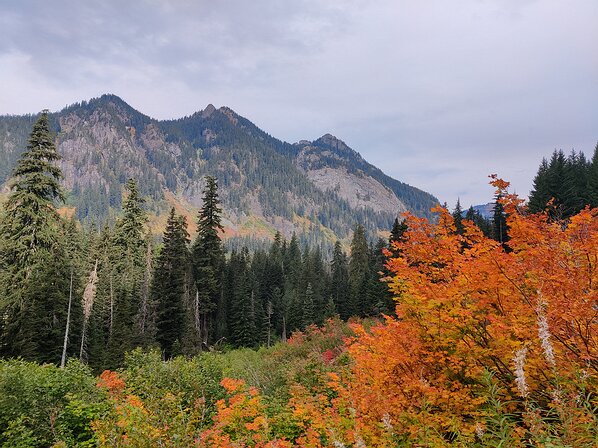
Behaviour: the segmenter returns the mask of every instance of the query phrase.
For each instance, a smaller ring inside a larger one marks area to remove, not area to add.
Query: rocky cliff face
[[[69,193],[69,204],[83,221],[101,222],[113,219],[121,204],[122,186],[129,177],[136,178],[158,223],[165,210],[174,205],[192,221],[201,202],[204,175],[217,176],[225,212],[226,234],[229,238],[271,237],[278,229],[288,236],[295,231],[307,242],[324,243],[348,236],[356,223],[361,222],[372,232],[389,229],[394,217],[406,210],[425,215],[437,201],[429,194],[388,177],[340,140],[328,134],[312,142],[303,141],[293,145],[275,139],[229,108],[216,108],[211,104],[197,114],[177,120],[158,121],[141,114],[116,96],[106,96],[71,106],[51,116],[56,133],[57,147],[62,156],[61,166],[65,174],[64,184]],[[5,183],[16,160],[26,146],[26,140],[35,116],[0,117],[0,185]]]
[[[296,157],[295,161],[297,165],[318,188],[324,191],[333,191],[341,198],[347,201],[352,208],[368,208],[377,213],[388,213],[397,215],[407,211],[407,207],[390,188],[363,172],[359,167],[351,166],[350,156],[361,157],[339,140],[328,134],[319,139],[335,149],[328,149],[313,145],[309,142],[300,142],[301,148]],[[336,163],[330,163],[331,159]]]

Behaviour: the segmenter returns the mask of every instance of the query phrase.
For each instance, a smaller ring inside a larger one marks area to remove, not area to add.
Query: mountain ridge
[[[83,221],[100,223],[113,219],[122,201],[122,186],[128,177],[136,177],[151,209],[158,216],[175,201],[189,210],[189,217],[200,204],[205,174],[215,175],[219,181],[226,223],[230,237],[245,237],[244,226],[261,226],[261,237],[270,238],[277,230],[288,236],[295,231],[306,240],[318,243],[347,238],[354,225],[359,221],[373,234],[388,229],[396,216],[405,211],[429,217],[429,209],[438,201],[432,195],[388,176],[335,136],[326,134],[312,141],[303,140],[294,144],[275,138],[229,107],[209,104],[202,110],[178,119],[157,120],[138,111],[116,95],[108,94],[68,106],[50,115],[58,150],[63,157],[61,167],[65,174],[65,186],[69,192],[68,205],[75,208],[77,217]],[[16,160],[26,145],[26,138],[36,115],[0,116],[0,173],[0,184],[5,183]]]

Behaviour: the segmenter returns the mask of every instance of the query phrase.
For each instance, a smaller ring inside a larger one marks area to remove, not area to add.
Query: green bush
[[[91,427],[92,420],[101,418],[107,410],[104,393],[96,387],[96,380],[87,367],[77,361],[70,361],[64,370],[52,365],[40,365],[20,360],[0,360],[0,446],[21,447],[49,446],[61,442],[71,446],[95,446],[95,439]]]
[[[180,357],[164,362],[158,349],[146,351],[137,349],[125,355],[125,366],[122,370],[125,379],[127,392],[137,395],[146,403],[156,403],[168,393],[179,398],[184,408],[192,408],[197,400],[203,401],[210,416],[213,411],[215,402],[224,396],[224,390],[219,384],[223,376],[221,363],[218,358],[209,354],[201,354],[190,359]]]

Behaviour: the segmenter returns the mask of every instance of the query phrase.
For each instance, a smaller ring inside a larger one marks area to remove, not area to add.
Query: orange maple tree
[[[595,391],[598,362],[598,302],[596,285],[598,280],[598,210],[586,209],[566,223],[550,221],[546,214],[526,215],[521,199],[507,192],[508,182],[492,178],[507,214],[510,238],[507,251],[498,243],[486,237],[470,222],[464,222],[465,235],[458,235],[452,217],[445,208],[438,207],[438,224],[407,216],[409,230],[404,241],[393,247],[401,256],[387,260],[391,273],[390,288],[397,297],[396,318],[387,317],[385,323],[369,331],[356,326],[357,337],[348,349],[355,362],[352,378],[346,383],[345,396],[355,411],[355,431],[371,446],[386,446],[399,440],[442,446],[456,440],[475,441],[488,429],[490,393],[488,374],[514,417],[513,441],[556,433],[560,440],[578,446],[595,436],[595,431],[579,431],[580,427],[592,423],[592,402],[585,408],[580,404],[580,395]],[[558,428],[543,428],[540,423],[550,411]]]

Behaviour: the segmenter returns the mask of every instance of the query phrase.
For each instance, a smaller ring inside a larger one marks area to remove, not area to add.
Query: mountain
[[[68,191],[67,204],[81,221],[99,224],[113,220],[121,205],[123,184],[131,177],[138,179],[142,193],[147,197],[157,232],[163,221],[164,211],[174,205],[180,213],[187,214],[192,232],[196,209],[200,206],[204,175],[209,174],[218,177],[225,218],[225,236],[233,242],[251,238],[270,238],[278,230],[287,236],[296,231],[305,242],[328,244],[338,238],[347,238],[356,223],[362,223],[371,234],[390,228],[395,217],[406,210],[421,216],[429,216],[429,209],[439,201],[432,195],[387,176],[339,139],[329,134],[313,141],[302,141],[292,144],[276,139],[227,107],[215,108],[212,104],[190,116],[174,120],[155,120],[137,111],[115,95],[104,96],[72,105],[50,115],[58,150],[62,155],[61,167],[65,175],[64,185]],[[26,146],[26,139],[37,116],[0,116],[0,185],[6,182],[17,159]]]
[[[492,219],[494,212],[494,207],[495,203],[493,202],[489,202],[489,203],[478,205],[474,205],[473,207],[475,211],[479,212],[481,216],[487,219]]]

